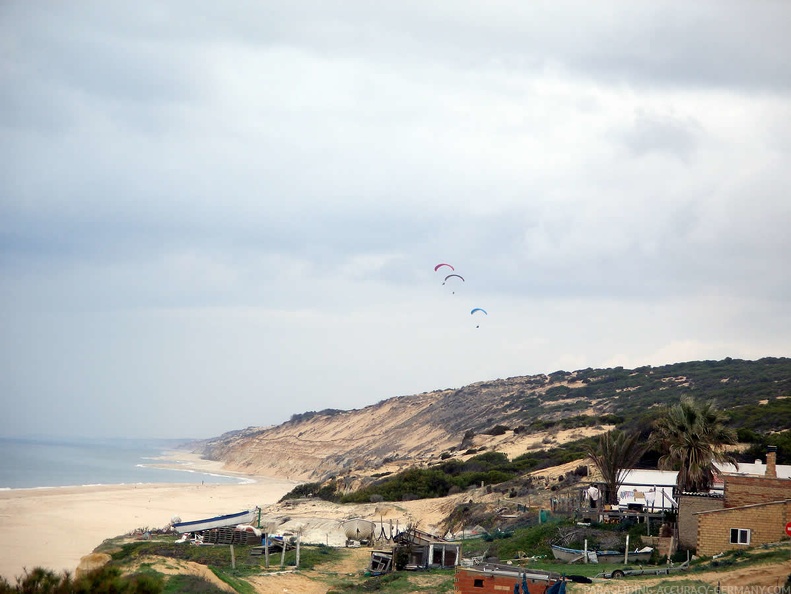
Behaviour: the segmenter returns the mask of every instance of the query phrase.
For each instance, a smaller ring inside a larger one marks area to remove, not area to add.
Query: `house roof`
[[[751,475],[764,476],[766,473],[766,464],[759,459],[752,463],[739,463],[737,467],[731,464],[716,464],[721,473],[744,475]],[[791,465],[782,465],[778,464],[776,467],[776,474],[777,478],[791,478]]]
[[[765,507],[776,505],[785,505],[791,502],[791,499],[783,499],[781,500],[750,504],[713,510],[708,510],[696,512],[693,512],[693,515],[697,515],[717,513],[732,512],[736,510],[741,510],[750,508]]]
[[[677,471],[673,471],[652,469],[628,469],[623,481],[624,486],[630,486],[634,485],[639,486],[676,486]]]
[[[710,492],[706,493],[694,492],[684,492],[681,494],[685,497],[696,497],[703,498],[720,499],[724,499],[724,495],[721,490],[718,492]]]
[[[623,486],[675,486],[677,477],[677,471],[650,469],[628,469],[624,478]],[[715,473],[714,483],[715,487],[722,488],[723,484],[722,474],[734,474],[748,476],[766,476],[766,464],[759,459],[752,463],[739,463],[738,467],[732,464],[714,463],[720,474]],[[791,465],[776,465],[776,478],[791,478]]]

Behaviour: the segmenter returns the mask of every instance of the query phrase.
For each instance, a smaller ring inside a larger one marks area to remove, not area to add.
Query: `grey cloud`
[[[91,431],[84,417],[114,432],[112,406],[82,406],[83,401],[145,398],[163,408],[155,415],[142,406],[135,425],[162,436],[188,396],[193,409],[211,407],[218,394],[232,393],[245,411],[260,404],[262,395],[288,394],[283,405],[243,424],[277,422],[306,409],[362,406],[389,396],[502,376],[634,361],[661,365],[672,357],[782,355],[789,347],[783,298],[791,291],[787,159],[787,75],[774,72],[785,54],[784,4],[679,4],[327,2],[112,4],[98,1],[75,4],[13,1],[0,5],[0,298],[0,398],[75,403],[73,417],[62,403],[55,408],[71,432]],[[468,282],[451,294],[432,269],[438,261],[451,261]],[[21,431],[42,419],[23,407],[0,423],[0,432]],[[469,306],[490,309],[487,330],[470,335]],[[239,417],[220,418],[195,426],[204,436],[236,427]]]
[[[633,126],[624,136],[625,145],[637,156],[652,153],[665,153],[678,158],[687,162],[694,154],[697,144],[696,135],[700,132],[701,126],[693,118],[680,118],[671,114],[662,114],[652,113],[645,110],[638,110],[635,116]]]

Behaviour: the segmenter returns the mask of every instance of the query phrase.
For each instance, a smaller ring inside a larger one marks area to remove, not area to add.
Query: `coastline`
[[[174,515],[186,520],[197,519],[275,503],[298,483],[283,478],[247,475],[222,469],[222,463],[204,460],[197,455],[185,452],[174,452],[152,461],[151,466],[163,468],[187,467],[197,473],[195,483],[159,483],[26,488],[0,490],[0,529],[4,537],[0,541],[0,575],[13,584],[26,568],[42,567],[59,573],[65,571],[74,572],[82,556],[89,554],[106,539],[128,533],[138,528],[161,528],[168,524]],[[250,479],[240,484],[201,483],[200,472]]]

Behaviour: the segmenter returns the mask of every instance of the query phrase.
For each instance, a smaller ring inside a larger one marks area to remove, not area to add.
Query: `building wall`
[[[514,590],[514,585],[519,584],[521,587],[522,581],[520,577],[510,577],[487,572],[485,573],[462,569],[457,569],[454,580],[454,592],[458,594],[512,594]],[[550,581],[526,578],[530,594],[544,594],[551,585]]]
[[[737,507],[752,504],[783,500],[791,498],[791,479],[755,476],[725,475],[724,495],[726,508]]]
[[[643,546],[649,546],[657,550],[659,556],[664,558],[672,555],[675,553],[677,544],[672,537],[650,536],[641,536],[640,541]],[[696,546],[694,542],[692,546]]]
[[[698,535],[698,512],[713,510],[718,510],[724,508],[724,499],[721,497],[699,496],[691,495],[683,495],[679,498],[678,517],[678,545],[680,549],[693,549],[697,547]]]
[[[785,535],[785,525],[791,518],[791,500],[768,503],[701,512],[697,514],[698,526],[697,555],[710,556],[728,550],[780,541]],[[750,530],[750,541],[748,546],[730,543],[730,531],[733,528]]]

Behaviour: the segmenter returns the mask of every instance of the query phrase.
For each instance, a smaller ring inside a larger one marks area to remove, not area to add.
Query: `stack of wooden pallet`
[[[203,531],[203,543],[235,545],[257,545],[261,543],[261,537],[253,532],[249,532],[244,530],[239,530],[232,527],[224,527]]]

